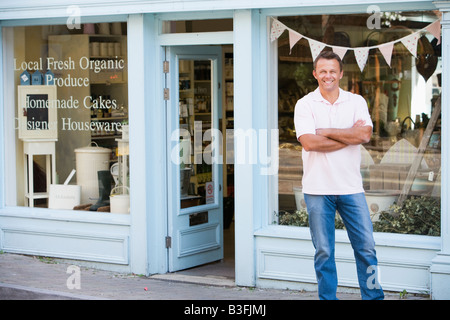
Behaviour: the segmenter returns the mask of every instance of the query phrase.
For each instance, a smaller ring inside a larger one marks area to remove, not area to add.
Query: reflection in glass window
[[[367,201],[376,231],[432,235],[437,236],[440,232],[440,194],[441,142],[440,108],[437,104],[441,91],[441,46],[433,35],[424,31],[419,38],[416,59],[400,41],[393,46],[391,65],[387,64],[379,49],[370,49],[367,63],[362,72],[357,64],[353,51],[348,51],[344,58],[344,76],[340,82],[341,88],[362,95],[367,102],[374,126],[371,141],[361,147],[361,173]],[[303,37],[290,51],[288,32],[284,32],[278,40],[278,114],[280,167],[278,178],[279,212],[273,219],[276,223],[285,225],[308,226],[308,219],[302,192],[302,172],[301,145],[296,139],[293,117],[296,101],[317,88],[317,83],[312,75],[313,65],[309,41]],[[380,29],[368,29],[367,24],[368,14],[279,17],[278,20],[288,27],[307,37],[327,44],[353,48],[374,46],[396,40],[421,30],[439,18],[435,12],[421,11],[382,15]],[[406,190],[402,203],[398,202],[410,171],[413,175],[411,187]],[[423,155],[417,170],[411,170],[414,159],[418,153]],[[337,215],[336,228],[342,227],[342,223]],[[421,144],[425,147],[422,153],[418,152]],[[430,121],[435,119],[435,124],[431,126]],[[323,50],[332,50],[328,46]]]
[[[8,155],[16,158],[16,197],[8,197],[9,205],[74,210],[83,210],[124,213],[129,213],[128,104],[127,79],[127,40],[125,23],[83,24],[80,29],[69,29],[64,25],[14,27],[9,30],[14,36],[14,56],[3,68],[13,70],[14,78],[7,81],[13,81],[15,91],[8,93],[15,96],[16,104],[6,107],[15,108],[16,135],[15,140],[17,153]]]

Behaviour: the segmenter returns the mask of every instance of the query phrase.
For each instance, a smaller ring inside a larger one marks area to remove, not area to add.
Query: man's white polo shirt
[[[303,167],[302,190],[304,194],[338,195],[359,193],[364,192],[360,170],[361,154],[360,145],[350,145],[342,149],[331,152],[319,152],[302,150]],[[318,88],[297,101],[295,108],[294,121],[297,139],[304,134],[316,134],[316,129],[325,128],[351,128],[357,120],[365,120],[365,125],[373,126],[368,110],[367,104],[362,96],[340,89],[337,101],[333,104],[329,103],[321,94]]]

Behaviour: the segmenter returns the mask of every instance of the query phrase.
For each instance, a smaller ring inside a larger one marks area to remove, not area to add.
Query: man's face
[[[328,59],[320,58],[316,63],[316,67],[313,71],[313,75],[318,82],[319,88],[326,91],[333,91],[339,89],[339,81],[343,75],[343,70],[340,70],[339,62],[335,59]]]

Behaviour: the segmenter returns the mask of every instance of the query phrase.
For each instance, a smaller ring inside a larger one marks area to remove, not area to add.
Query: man
[[[373,126],[365,100],[361,96],[339,89],[339,82],[343,75],[343,65],[339,56],[330,51],[324,51],[315,59],[313,74],[318,83],[318,88],[298,101],[295,107],[294,121],[298,140],[302,146],[303,172],[302,187],[309,217],[311,237],[316,251],[314,261],[320,299],[336,299],[337,283],[337,275],[335,261],[335,215],[337,210],[342,218],[354,251],[361,294],[363,299],[384,299],[384,294],[377,280],[377,262],[372,224],[364,193],[360,171],[360,163],[361,159],[360,144],[370,142]]]

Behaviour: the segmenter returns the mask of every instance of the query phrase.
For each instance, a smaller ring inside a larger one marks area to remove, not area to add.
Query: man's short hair
[[[313,63],[313,68],[315,71],[317,62],[320,59],[325,59],[330,60],[334,59],[338,61],[340,67],[340,71],[344,70],[343,69],[343,63],[341,59],[337,54],[332,51],[322,51],[316,58]]]

